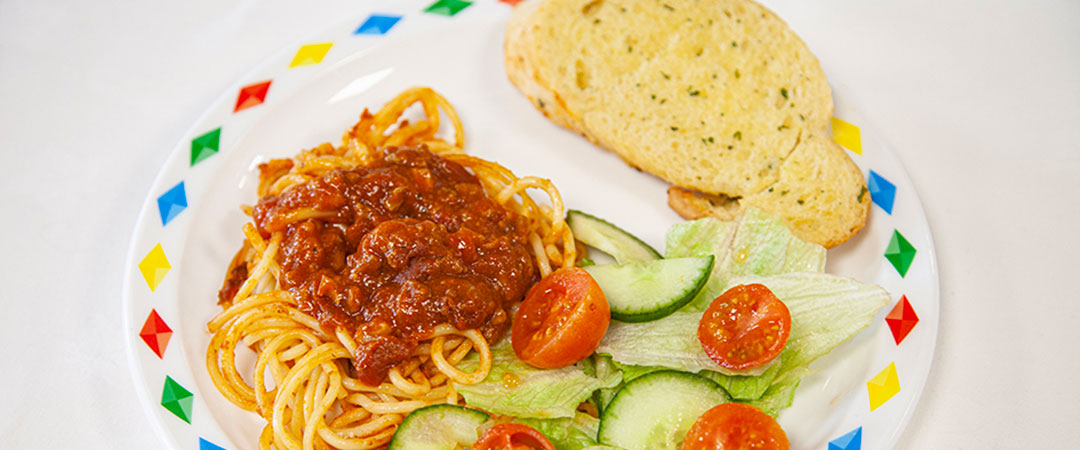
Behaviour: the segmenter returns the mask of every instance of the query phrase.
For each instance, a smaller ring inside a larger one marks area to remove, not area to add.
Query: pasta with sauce
[[[561,196],[549,180],[532,177],[519,178],[501,165],[464,154],[464,132],[455,111],[444,98],[426,87],[405,90],[373,115],[366,109],[338,146],[326,144],[260,165],[259,202],[245,210],[253,220],[243,226],[244,242],[229,266],[218,300],[223,310],[207,324],[212,337],[207,352],[207,365],[212,381],[225,398],[241,408],[258,413],[268,422],[259,438],[260,449],[368,449],[385,447],[405,414],[433,403],[461,403],[450,382],[473,384],[486,378],[491,362],[489,344],[500,340],[509,326],[511,310],[535,282],[556,268],[573,266],[578,251],[565,217]],[[237,367],[236,350],[242,343],[258,353],[254,367]],[[442,111],[454,129],[453,143],[437,137]],[[481,364],[472,372],[462,372],[455,365],[475,351]],[[413,104],[423,109],[423,119],[412,122],[401,118]],[[536,203],[526,190],[543,190],[551,205]],[[250,385],[241,374],[251,373]]]

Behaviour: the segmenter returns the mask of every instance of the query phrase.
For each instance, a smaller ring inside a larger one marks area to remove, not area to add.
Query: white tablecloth
[[[941,277],[940,338],[924,394],[899,448],[1068,448],[1080,441],[1080,357],[1080,295],[1077,291],[1080,240],[1080,1],[945,1],[776,0],[767,2],[815,49],[815,43],[849,36],[846,43],[817,53],[829,71],[846,74],[843,89],[875,123],[906,166],[922,198],[937,245]],[[158,168],[196,118],[241,75],[272,53],[363,7],[360,1],[191,0],[179,2],[113,1],[79,2],[0,0],[0,241],[0,448],[162,448],[133,389],[123,342],[120,287],[129,237],[140,205]]]

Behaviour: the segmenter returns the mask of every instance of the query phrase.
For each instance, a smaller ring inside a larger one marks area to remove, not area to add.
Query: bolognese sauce
[[[358,345],[352,361],[359,378],[367,384],[377,384],[393,366],[405,359],[438,324],[448,323],[460,329],[478,329],[490,343],[498,341],[510,324],[509,310],[540,277],[528,247],[529,222],[522,216],[500,205],[487,196],[477,177],[460,165],[420,148],[389,148],[368,166],[335,170],[281,194],[263,196],[253,209],[254,223],[261,234],[284,233],[279,261],[281,268],[280,282],[296,299],[302,311],[316,317],[325,330],[344,328],[353,334]],[[261,171],[279,171],[282,159],[260,166]],[[242,270],[232,270],[222,291],[234,285],[229,280]],[[228,292],[222,292],[221,301],[232,300]]]

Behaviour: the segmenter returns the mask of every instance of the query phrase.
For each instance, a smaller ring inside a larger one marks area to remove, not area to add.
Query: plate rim
[[[132,229],[125,258],[121,289],[122,325],[129,369],[143,412],[153,424],[154,430],[169,447],[175,449],[187,448],[165,423],[168,418],[152,393],[154,384],[138,354],[140,320],[135,310],[139,304],[135,290],[139,288],[138,270],[141,249],[137,245],[143,240],[155,240],[146,236],[156,216],[155,199],[168,188],[169,169],[183,160],[192,138],[196,137],[213,122],[211,117],[229,104],[233,95],[263,72],[288,60],[291,51],[307,43],[313,43],[347,28],[347,24],[359,25],[366,15],[384,13],[401,14],[401,21],[424,15],[421,5],[425,5],[435,0],[409,0],[396,2],[380,1],[367,3],[346,14],[343,19],[314,31],[272,52],[233,81],[198,115],[166,157],[148,187]],[[936,249],[931,228],[922,199],[905,166],[892,146],[881,137],[882,144],[899,170],[894,176],[909,187],[918,212],[919,226],[925,234],[927,243],[917,250],[926,262],[931,282],[930,289],[934,318],[923,326],[932,323],[927,367],[915,376],[917,387],[888,440],[888,448],[895,447],[906,430],[920,402],[933,368],[933,359],[937,351],[940,321],[940,274]],[[500,1],[479,1],[471,2],[470,7],[509,7]],[[186,244],[174,251],[171,270],[177,270]],[[872,122],[864,116],[859,126],[881,136]],[[194,372],[195,368],[188,365],[184,359],[187,372]],[[337,36],[334,41],[354,36]],[[283,74],[286,68],[280,68],[275,72]],[[224,444],[233,445],[227,437]],[[222,146],[217,151],[224,151],[226,147]],[[250,124],[243,131],[252,129]],[[174,329],[174,338],[179,329]],[[896,300],[891,298],[890,305]]]

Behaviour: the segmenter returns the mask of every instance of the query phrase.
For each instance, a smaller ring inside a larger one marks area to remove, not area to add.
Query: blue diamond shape
[[[861,450],[861,432],[862,428],[861,426],[844,435],[829,442],[828,450]]]
[[[355,34],[383,35],[389,31],[394,26],[395,26],[402,17],[398,16],[372,14],[364,21],[354,33]]]
[[[157,201],[163,226],[166,225],[188,206],[183,180],[175,186],[165,193],[158,197]]]
[[[869,173],[868,187],[872,201],[880,207],[887,213],[891,215],[893,207],[896,191],[895,185],[872,170]]]
[[[199,450],[226,450],[222,447],[208,441],[200,437],[199,440]]]

